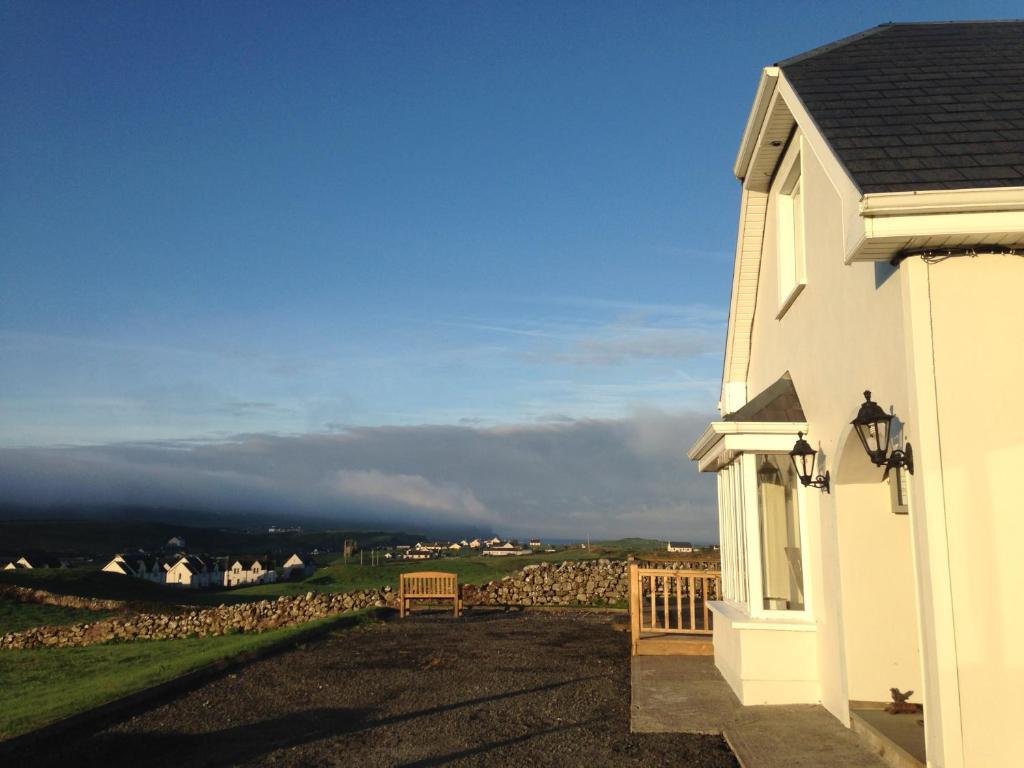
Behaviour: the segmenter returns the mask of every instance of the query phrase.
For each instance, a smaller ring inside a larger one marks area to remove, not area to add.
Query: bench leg
[[[400,618],[404,619],[406,614],[406,601],[404,597],[400,597]]]

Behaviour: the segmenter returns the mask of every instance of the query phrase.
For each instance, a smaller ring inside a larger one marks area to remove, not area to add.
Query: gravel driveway
[[[573,612],[476,612],[455,621],[450,615],[421,615],[338,632],[327,638],[259,662],[86,739],[51,750],[36,765],[130,764],[148,766],[264,765],[285,766],[336,765],[364,768],[376,766],[687,766],[735,768],[735,760],[721,738],[709,736],[629,733],[629,635],[615,630],[606,614]]]

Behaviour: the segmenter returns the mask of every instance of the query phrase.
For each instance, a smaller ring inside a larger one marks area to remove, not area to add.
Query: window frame
[[[809,496],[806,489],[798,481],[794,498],[799,525],[804,604],[802,610],[764,608],[761,522],[759,509],[756,464],[758,454],[771,454],[790,459],[784,451],[753,447],[736,454],[734,458],[718,470],[719,486],[720,544],[723,580],[723,600],[750,618],[789,622],[813,622],[814,595],[809,560],[810,539],[808,529]]]
[[[776,263],[778,298],[777,319],[781,319],[786,313],[806,286],[806,228],[804,175],[802,171],[802,158],[803,154],[802,137],[798,136],[793,140],[780,165],[775,186]]]

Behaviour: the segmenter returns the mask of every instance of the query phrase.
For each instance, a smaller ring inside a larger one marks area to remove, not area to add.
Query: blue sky
[[[559,424],[582,419],[630,419],[641,409],[712,414],[717,399],[739,189],[731,165],[762,66],[885,21],[958,18],[961,3],[629,3],[625,2],[103,3],[0,2],[0,446],[15,448],[181,439],[214,440],[240,434],[308,435],[382,426]],[[1008,3],[971,3],[972,18],[1011,18],[1020,8]]]

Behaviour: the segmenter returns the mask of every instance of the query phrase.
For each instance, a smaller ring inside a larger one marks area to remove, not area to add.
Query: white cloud
[[[703,430],[711,415],[646,410],[626,419],[585,419],[488,426],[347,427],[343,432],[296,435],[250,434],[219,441],[152,441],[58,448],[0,449],[0,502],[18,504],[125,504],[239,513],[269,513],[281,519],[292,513],[340,522],[419,531],[460,528],[508,535],[558,538],[644,536],[702,541],[717,538],[714,479],[698,473],[685,456],[686,449]]]
[[[344,494],[378,503],[403,505],[428,512],[441,511],[463,516],[467,519],[476,521],[493,519],[486,507],[477,499],[473,491],[453,483],[434,483],[419,475],[391,474],[375,470],[339,470],[330,481],[329,485]]]

